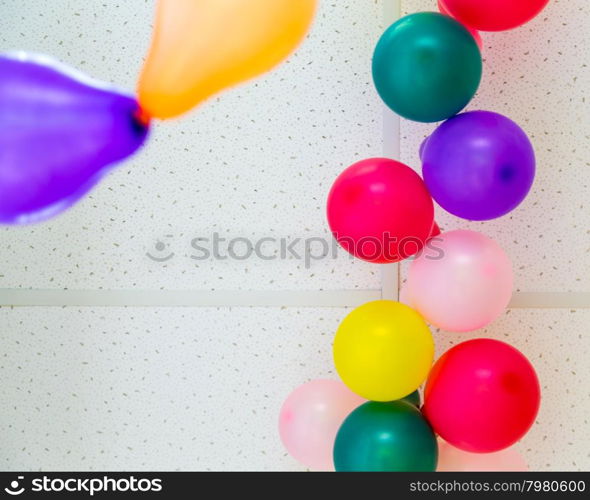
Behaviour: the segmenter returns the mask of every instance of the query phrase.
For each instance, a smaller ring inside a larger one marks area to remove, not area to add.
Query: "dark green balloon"
[[[352,471],[435,471],[438,458],[438,450],[436,438],[430,426],[416,407],[402,400],[390,402],[367,402],[356,409],[345,420],[339,430],[334,444],[334,464],[337,472]]]
[[[405,401],[413,405],[418,408],[420,407],[421,403],[420,394],[418,390],[417,390],[400,400]]]
[[[403,17],[388,28],[377,44],[373,59],[373,79],[379,94],[388,107],[401,116],[418,122],[434,122],[444,120],[454,115],[463,109],[473,97],[480,83],[482,72],[482,60],[480,51],[475,40],[465,27],[450,17],[432,12],[422,12]]]

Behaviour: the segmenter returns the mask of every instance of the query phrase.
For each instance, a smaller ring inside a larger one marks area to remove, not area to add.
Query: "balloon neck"
[[[148,128],[150,124],[152,118],[147,111],[140,107],[135,111],[135,112],[133,116],[134,120],[142,127]]]
[[[419,148],[419,156],[421,161],[423,161],[424,153],[427,143],[430,137],[429,136],[424,139]]]
[[[431,232],[428,238],[429,239],[439,236],[441,234],[441,230],[436,221],[433,221],[433,225],[431,231]]]

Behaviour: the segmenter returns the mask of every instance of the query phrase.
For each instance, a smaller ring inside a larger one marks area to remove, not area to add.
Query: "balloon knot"
[[[134,112],[133,116],[136,121],[141,125],[147,128],[150,124],[152,118],[147,111],[140,107]]]

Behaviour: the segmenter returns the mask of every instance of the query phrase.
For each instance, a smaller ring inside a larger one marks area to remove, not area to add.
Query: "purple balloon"
[[[442,123],[421,146],[421,155],[424,180],[432,196],[441,207],[455,216],[474,221],[488,220],[503,216],[518,206],[525,198],[533,183],[535,172],[535,159],[533,147],[525,132],[513,121],[500,114],[487,111],[473,111],[457,115]]]
[[[137,100],[107,84],[95,81],[49,57],[18,52],[13,54],[0,54],[0,224],[23,224],[47,219],[70,206],[86,193],[112,168],[113,164],[135,152],[142,144],[147,136],[148,126],[140,117],[140,109]]]

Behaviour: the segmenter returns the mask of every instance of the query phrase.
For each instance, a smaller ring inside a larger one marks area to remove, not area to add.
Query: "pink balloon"
[[[412,306],[421,313],[428,322],[435,326],[449,331],[464,332],[475,330],[486,326],[503,313],[512,295],[513,277],[511,262],[501,247],[491,239],[478,232],[466,230],[456,230],[443,233],[430,241],[421,254],[410,265],[407,283],[407,299]]]
[[[333,447],[336,435],[344,419],[357,407],[367,401],[349,390],[342,382],[333,380],[319,379],[307,383],[294,390],[285,401],[281,409],[279,419],[279,432],[283,443],[290,454],[300,462],[312,469],[320,471],[334,470],[333,459]]]
[[[487,453],[473,453],[461,450],[439,438],[438,443],[439,456],[437,470],[439,472],[524,472],[528,471],[528,466],[524,459],[514,446],[497,452]]]
[[[399,291],[399,296],[398,300],[399,302],[408,306],[414,308],[408,293],[408,289],[407,285],[402,285]]]

